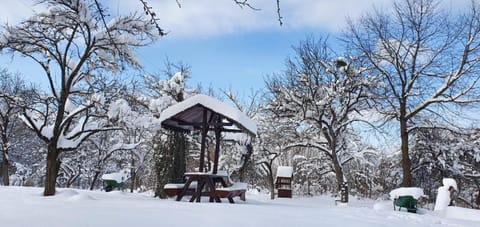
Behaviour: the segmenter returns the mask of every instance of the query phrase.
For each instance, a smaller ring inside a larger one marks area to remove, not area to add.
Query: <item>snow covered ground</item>
[[[108,193],[100,191],[88,191],[69,189],[58,189],[57,195],[53,197],[42,197],[42,188],[0,187],[0,226],[11,227],[92,227],[99,226],[104,227],[111,226],[120,227],[143,226],[226,226],[230,227],[241,226],[289,226],[338,226],[345,227],[350,226],[363,227],[386,226],[394,227],[399,226],[442,226],[469,227],[480,226],[480,221],[455,219],[455,214],[443,212],[436,212],[420,209],[420,214],[394,211],[391,201],[376,202],[367,200],[353,200],[346,206],[335,206],[333,198],[328,196],[270,200],[268,195],[247,193],[247,202],[237,200],[237,204],[221,203],[190,203],[186,201],[177,202],[173,200],[161,200],[153,198],[148,194],[133,194],[125,192],[115,191]],[[470,210],[472,214],[480,217],[480,211]]]

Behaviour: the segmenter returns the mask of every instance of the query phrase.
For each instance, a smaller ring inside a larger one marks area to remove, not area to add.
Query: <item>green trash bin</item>
[[[122,188],[124,184],[125,183],[121,182],[120,183],[115,180],[108,179],[104,179],[103,181],[104,189],[106,192],[109,192],[116,188]]]
[[[409,195],[405,196],[400,196],[393,201],[394,205],[394,210],[396,210],[396,206],[400,207],[399,208],[399,210],[403,207],[407,209],[407,211],[412,213],[416,213],[417,209],[417,200],[412,196]]]

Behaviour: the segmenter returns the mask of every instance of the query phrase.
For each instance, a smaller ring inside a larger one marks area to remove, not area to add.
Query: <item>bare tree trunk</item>
[[[9,162],[6,156],[8,155],[4,153],[3,155],[2,168],[1,170],[2,174],[3,184],[4,186],[8,186],[9,184]]]
[[[58,158],[58,152],[57,148],[53,145],[49,144],[48,148],[47,161],[46,170],[45,185],[44,192],[44,196],[52,196],[55,194],[56,190],[56,182],[61,163],[61,162]]]
[[[480,209],[480,184],[478,180],[479,179],[475,179],[473,180],[475,184],[477,187],[478,192],[476,197],[475,200],[474,202],[473,200],[473,202],[475,206],[474,208],[476,209]]]
[[[93,190],[95,186],[97,180],[100,173],[100,171],[95,171],[95,173],[92,180],[90,187],[89,191],[90,190]]]
[[[338,158],[337,149],[337,142],[338,142],[337,138],[337,134],[335,134],[333,128],[330,126],[328,126],[328,130],[325,130],[323,133],[329,144],[329,148],[331,152],[331,156],[334,169],[337,182],[337,188],[336,186],[337,191],[340,191],[341,187],[341,186],[344,181],[343,169],[340,162]]]
[[[1,168],[3,183],[4,186],[8,186],[9,184],[9,168],[10,166],[8,154],[8,138],[6,134],[7,133],[2,133],[2,157],[3,157],[2,162],[2,168]],[[8,125],[8,121],[6,121],[7,126]],[[2,130],[5,131],[5,130],[6,129]]]
[[[250,143],[246,145],[247,152],[246,153],[243,157],[242,160],[243,161],[242,166],[239,171],[239,179],[241,182],[245,181],[245,177],[249,162],[250,162],[251,157],[253,153],[253,147]]]
[[[133,193],[136,185],[135,186],[136,182],[136,172],[134,167],[132,167],[131,170],[131,181],[130,192]],[[134,165],[134,161],[132,158],[132,166]],[[120,183],[119,181],[118,183]]]
[[[408,139],[407,124],[407,120],[401,116],[400,121],[400,127],[401,145],[402,161],[403,177],[402,186],[407,187],[411,187],[412,185],[412,177],[410,169],[411,169],[411,161],[409,155]]]
[[[477,209],[480,209],[480,189],[477,194],[477,196],[475,202]]]
[[[270,193],[272,201],[274,198],[275,200],[275,185],[273,173],[271,166],[271,164],[268,169],[269,169],[268,180],[269,180],[270,188]]]
[[[265,171],[267,171],[267,179],[269,184],[270,190],[271,199],[273,200],[275,197],[275,187],[274,176],[272,168],[272,164],[273,160],[269,161],[265,161],[261,163],[261,164]]]
[[[341,166],[336,153],[334,150],[332,153],[332,160],[334,168],[336,178],[337,182],[337,191],[339,191],[343,182],[344,182],[344,178],[342,166]]]

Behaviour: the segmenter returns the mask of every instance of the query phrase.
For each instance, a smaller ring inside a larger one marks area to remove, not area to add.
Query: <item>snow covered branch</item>
[[[160,27],[160,26],[158,22],[159,20],[157,17],[156,13],[153,11],[152,7],[149,6],[146,0],[140,0],[140,1],[143,5],[143,6],[145,13],[151,17],[151,23],[154,24],[158,31],[158,33],[160,36],[164,36],[168,34]],[[179,0],[176,0],[178,6],[181,8],[181,4],[180,4]]]

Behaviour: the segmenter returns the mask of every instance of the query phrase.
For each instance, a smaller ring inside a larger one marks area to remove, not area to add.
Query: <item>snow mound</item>
[[[392,190],[389,194],[391,199],[393,199],[397,198],[401,196],[407,196],[409,195],[413,197],[418,200],[420,197],[424,196],[423,189],[416,187],[403,187]]]
[[[66,200],[73,201],[85,201],[96,200],[95,198],[90,195],[86,194],[82,194],[78,193],[79,194],[71,196]]]
[[[390,201],[382,201],[378,202],[373,205],[373,209],[377,211],[384,210],[391,210],[392,208],[392,202]]]
[[[457,184],[455,180],[451,178],[443,178],[442,182],[445,187],[448,188],[452,187],[456,190],[454,191],[458,191],[458,189]]]
[[[77,190],[69,189],[64,189],[62,190],[57,190],[56,195],[56,196],[61,197],[71,197],[79,195],[79,192],[75,191]]]
[[[202,198],[202,204],[193,204],[186,201],[177,202],[173,199],[163,200],[154,197],[150,194],[121,192],[107,193],[99,191],[89,191],[77,189],[61,189],[57,190],[59,196],[41,197],[42,188],[7,187],[0,187],[0,214],[1,226],[16,227],[30,226],[67,227],[133,226],[158,227],[160,222],[164,226],[210,226],[214,223],[223,223],[224,226],[234,227],[247,226],[256,227],[273,226],[280,227],[303,226],[342,226],[369,227],[386,226],[390,227],[417,226],[434,226],[467,227],[480,226],[478,221],[459,220],[459,214],[449,213],[451,218],[446,218],[444,212],[433,212],[426,210],[425,214],[419,215],[403,212],[394,212],[391,201],[378,201],[384,204],[384,210],[380,204],[373,206],[379,210],[371,209],[375,201],[351,199],[347,207],[337,208],[330,196],[299,197],[290,199],[279,199],[271,200],[269,194],[265,194],[256,190],[248,190],[246,202],[231,204],[227,202],[217,203],[209,203],[207,198]],[[472,211],[476,213],[467,217],[479,217],[478,212]],[[467,210],[451,210],[463,213]],[[89,195],[97,199],[91,201]],[[216,217],[213,222],[211,217]]]
[[[60,190],[57,190],[55,197],[63,198],[64,199],[68,201],[79,201],[96,200],[95,198],[85,192],[82,192],[82,193],[77,190],[73,189],[64,189]]]
[[[451,195],[450,189],[453,188],[456,192],[457,190],[457,184],[455,180],[450,178],[443,178],[442,182],[444,186],[439,187],[436,199],[434,210],[436,211],[443,210],[449,206],[451,199],[450,195]]]
[[[450,206],[445,208],[445,216],[448,218],[459,219],[473,221],[480,221],[480,210],[457,207]]]

